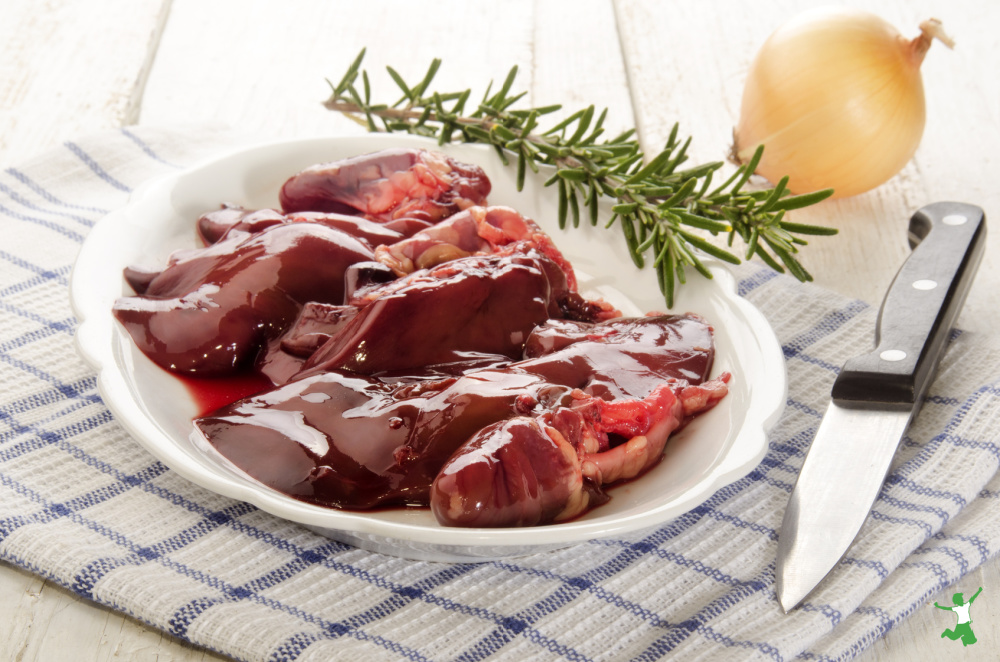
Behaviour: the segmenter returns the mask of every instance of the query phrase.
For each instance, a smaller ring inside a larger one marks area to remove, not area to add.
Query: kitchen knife
[[[984,211],[972,205],[941,201],[919,209],[909,221],[909,242],[913,251],[895,277],[885,297],[877,319],[874,350],[846,362],[834,383],[831,401],[805,459],[788,504],[779,535],[776,568],[776,590],[780,604],[786,612],[798,605],[843,557],[860,530],[878,496],[902,436],[919,407],[940,358],[953,323],[964,302],[984,250],[986,231]]]

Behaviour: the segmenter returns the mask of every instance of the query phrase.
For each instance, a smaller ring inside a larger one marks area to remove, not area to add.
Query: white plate
[[[670,440],[664,460],[639,479],[611,490],[611,502],[570,523],[517,529],[464,529],[440,527],[428,510],[400,509],[366,514],[333,510],[303,503],[258,484],[233,469],[219,456],[206,451],[192,438],[195,404],[183,385],[143,356],[111,315],[113,301],[127,292],[121,273],[126,265],[162,266],[171,250],[195,246],[195,219],[225,201],[252,208],[277,207],[277,192],[285,179],[307,166],[389,147],[430,147],[427,141],[406,136],[373,135],[353,138],[328,138],[272,143],[241,150],[147,184],[135,192],[126,207],[110,214],[95,226],[82,249],[71,277],[71,300],[80,324],[76,337],[79,352],[99,373],[98,386],[106,404],[129,433],[163,463],[192,482],[303,525],[326,536],[370,550],[414,559],[448,561],[482,561],[557,548],[596,538],[616,536],[657,526],[694,508],[720,488],[750,472],[766,454],[766,433],[784,408],[786,388],[783,356],[774,334],[760,312],[736,294],[735,279],[721,264],[709,261],[714,280],[692,275],[680,290],[675,310],[696,312],[706,318],[716,329],[717,353],[714,372],[731,371],[730,395]],[[620,236],[601,227],[558,230],[553,189],[542,187],[542,177],[529,177],[523,192],[516,192],[513,169],[504,167],[495,153],[481,146],[456,144],[443,150],[457,158],[482,165],[493,183],[490,203],[511,205],[544,227],[577,269],[583,293],[602,296],[630,315],[665,309],[652,269],[635,269]]]

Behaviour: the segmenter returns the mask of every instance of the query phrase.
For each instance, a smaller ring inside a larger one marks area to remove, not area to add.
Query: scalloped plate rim
[[[110,288],[107,249],[117,240],[115,233],[132,224],[136,210],[169,198],[183,178],[211,170],[231,160],[271,151],[313,151],[320,144],[371,144],[371,150],[393,145],[437,147],[419,138],[395,136],[331,137],[273,141],[240,148],[204,160],[186,169],[156,178],[136,188],[125,206],[110,213],[96,225],[82,247],[70,277],[71,304],[80,323],[74,336],[79,354],[98,371],[98,390],[117,421],[152,455],[189,481],[228,497],[251,503],[266,512],[301,524],[330,537],[379,552],[429,560],[487,560],[640,531],[663,524],[704,502],[717,490],[748,474],[763,458],[767,449],[767,434],[783,412],[787,389],[782,353],[772,329],[758,309],[737,294],[736,278],[720,261],[705,259],[716,278],[707,282],[751,325],[770,387],[757,389],[747,423],[735,432],[741,453],[734,461],[723,457],[704,478],[677,498],[641,513],[615,518],[611,521],[582,519],[554,525],[508,529],[457,529],[382,520],[373,514],[333,510],[307,504],[271,490],[248,479],[190,462],[190,455],[151,424],[127,384],[125,351],[114,343],[115,326],[107,300],[94,296],[94,285]],[[492,152],[476,145],[445,146],[445,151],[495,158]],[[564,235],[551,233],[559,246]]]

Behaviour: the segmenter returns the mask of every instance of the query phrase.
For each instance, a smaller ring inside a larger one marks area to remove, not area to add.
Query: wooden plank
[[[920,206],[938,200],[958,200],[979,205],[990,215],[1000,208],[1000,167],[995,155],[1000,149],[1000,85],[995,74],[1000,62],[995,36],[985,26],[1000,23],[1000,5],[964,0],[943,5],[927,1],[884,0],[865,3],[865,8],[882,16],[911,37],[920,21],[931,16],[939,17],[958,44],[952,52],[935,43],[922,66],[927,102],[927,122],[924,137],[914,160],[894,179],[872,192],[797,212],[797,221],[825,223],[841,229],[839,237],[815,239],[803,252],[803,261],[822,286],[878,305],[896,270],[909,253],[905,232],[908,217]],[[731,143],[731,128],[738,120],[745,73],[762,42],[780,23],[805,8],[827,3],[818,1],[778,0],[767,4],[714,1],[694,3],[662,3],[651,0],[615,0],[618,26],[628,69],[638,125],[647,150],[657,148],[677,120],[685,134],[693,135],[692,161],[712,161],[725,158]],[[933,607],[933,601],[950,602],[952,592],[987,587],[975,605],[975,629],[982,645],[960,652],[969,659],[994,659],[1000,636],[1000,562],[994,560],[959,583],[961,587],[947,588],[857,659],[867,662],[943,659],[955,651],[954,642],[939,639],[941,631],[952,623]],[[995,334],[996,312],[1000,303],[1000,235],[990,234],[986,256],[958,325],[973,331]]]
[[[261,0],[243,3],[176,0],[148,83],[139,121],[145,125],[214,120],[255,132],[263,138],[283,138],[341,133],[361,133],[364,129],[320,106],[330,91],[325,79],[338,79],[363,46],[367,51],[364,63],[370,74],[374,100],[394,102],[400,93],[384,70],[389,64],[411,83],[421,80],[433,57],[443,59],[433,87],[440,91],[473,90],[473,100],[481,98],[491,81],[499,86],[513,65],[519,68],[514,90],[529,92],[523,104],[561,103],[574,109],[591,103],[611,107],[608,126],[622,128],[633,124],[620,48],[612,30],[614,15],[608,0],[573,3],[557,0],[480,4],[452,0],[432,4],[387,2],[365,3],[363,11],[350,4],[296,0],[278,5]]]
[[[999,147],[996,70],[1000,60],[994,37],[983,27],[1000,18],[999,6],[967,0],[943,6],[929,1],[882,0],[864,5],[912,37],[920,20],[937,15],[959,44],[952,52],[935,43],[922,66],[927,96],[927,127],[915,159],[895,178],[872,192],[839,201],[830,201],[796,214],[798,221],[823,223],[843,230],[837,238],[816,238],[803,252],[803,261],[821,286],[878,304],[896,268],[909,253],[905,231],[910,214],[924,204],[943,199],[960,200],[994,210],[1000,200],[1000,189],[979,182],[995,182],[1000,171],[994,155]],[[738,120],[744,79],[750,62],[767,36],[789,17],[809,7],[825,4],[822,0],[780,0],[767,5],[722,2],[661,3],[650,0],[620,0],[615,3],[637,114],[637,122],[648,150],[660,144],[676,120],[681,122],[682,133],[693,136],[692,161],[713,161],[726,158],[731,142],[731,129]],[[984,265],[959,323],[964,329],[991,330],[990,316],[1000,303],[1000,269],[995,269],[1000,239],[995,233],[990,237]],[[983,179],[984,170],[997,174]]]
[[[533,85],[531,91],[532,105],[562,104],[563,112],[552,116],[555,121],[573,112],[591,105],[598,111],[608,108],[605,137],[610,138],[634,126],[634,114],[621,47],[614,29],[616,18],[612,4],[604,0],[540,0],[535,7],[534,34]]]
[[[0,659],[21,661],[74,660],[81,662],[153,662],[166,656],[170,659],[197,662],[221,661],[227,659],[181,641],[118,613],[86,600],[37,576],[0,562]]]
[[[23,659],[25,650],[29,647],[33,622],[34,605],[38,600],[43,580],[38,577],[0,562],[0,656],[10,660]]]
[[[0,5],[0,162],[7,163],[21,160],[82,133],[120,126],[133,121],[145,79],[170,0],[50,0],[42,11],[34,0],[5,0]]]
[[[590,103],[609,106],[608,130],[632,125],[632,113],[620,50],[612,30],[614,15],[609,1],[521,0],[501,6],[452,1],[431,4],[387,2],[345,3],[296,0],[287,3],[175,0],[143,96],[127,94],[136,84],[124,84],[118,98],[130,98],[135,106],[102,104],[102,112],[81,116],[72,127],[56,116],[49,102],[37,102],[37,116],[21,115],[32,131],[23,140],[36,151],[85,131],[123,125],[137,118],[143,124],[221,122],[267,138],[362,132],[355,124],[320,107],[329,90],[323,77],[338,77],[364,45],[368,47],[367,65],[379,95],[395,98],[396,90],[383,68],[388,63],[409,80],[420,79],[434,56],[444,60],[435,85],[440,89],[473,88],[480,96],[491,78],[500,83],[512,65],[520,67],[516,88],[529,92],[525,103],[565,103],[568,110]],[[202,662],[224,659],[86,601],[23,571],[0,564],[0,659],[163,660]],[[76,92],[81,86],[44,67],[46,54],[32,51],[21,58],[35,69],[34,86],[52,85]],[[22,40],[42,39],[42,23],[29,21],[26,1],[19,19]],[[111,44],[90,40],[90,50],[116,53]],[[11,138],[14,127],[0,124],[0,138]],[[131,62],[139,55],[117,52]],[[551,30],[559,22],[568,25],[566,30]],[[475,39],[461,35],[474,28]],[[160,35],[150,34],[152,44]]]
[[[692,154],[697,161],[723,159],[737,115],[743,75],[757,46],[782,19],[813,3],[784,0],[755,6],[721,2],[661,3],[650,0],[545,0],[504,3],[338,3],[292,0],[286,3],[174,0],[168,20],[166,0],[50,0],[42,13],[28,0],[7,0],[0,4],[0,160],[11,162],[88,131],[139,121],[146,124],[219,121],[271,138],[361,131],[357,126],[319,107],[328,90],[322,78],[338,76],[362,46],[369,47],[367,63],[380,98],[395,92],[382,67],[389,63],[410,79],[421,77],[432,56],[443,58],[439,87],[484,89],[487,79],[501,80],[513,63],[520,67],[519,84],[533,103],[564,102],[569,110],[588,103],[610,106],[609,128],[638,123],[647,148],[656,149],[676,120],[694,139]],[[806,263],[824,286],[876,302],[907,249],[900,227],[913,209],[934,199],[955,197],[996,210],[998,169],[995,158],[1000,101],[995,74],[1000,54],[986,26],[996,25],[1000,8],[971,0],[957,0],[944,8],[925,1],[882,0],[870,6],[908,32],[934,10],[959,42],[952,54],[936,45],[923,68],[928,95],[928,132],[913,164],[881,190],[803,214],[841,226],[842,236],[805,253]],[[90,603],[22,571],[0,564],[0,659],[220,659]],[[955,649],[936,647],[942,623],[930,606],[891,633],[862,660],[936,659]],[[1000,604],[990,587],[1000,585],[996,561],[961,583],[987,585],[974,610],[981,651],[994,651],[1000,625]],[[962,324],[988,330],[998,296],[995,237]]]
[[[121,126],[134,121],[145,80],[169,6],[169,0],[51,0],[41,11],[38,3],[30,0],[6,0],[0,4],[0,162],[10,165],[85,133]],[[98,606],[22,570],[0,563],[0,660],[154,660],[165,636],[117,613]],[[163,654],[175,650],[187,660],[207,660],[203,652],[171,638]]]
[[[903,623],[890,630],[888,634],[874,643],[872,647],[856,658],[856,662],[894,662],[898,660],[911,660],[915,662],[928,662],[951,658],[961,648],[960,657],[965,660],[995,661],[997,648],[1000,643],[1000,628],[997,623],[1000,614],[1000,564],[994,559],[932,597]],[[980,587],[984,587],[984,591],[976,600],[971,610],[974,624],[973,628],[978,640],[974,648],[961,647],[960,643],[942,638],[942,631],[955,627],[955,615],[934,607],[934,602],[944,605],[952,605],[952,594],[962,591],[966,600]]]
[[[363,47],[368,49],[364,65],[372,75],[373,99],[396,101],[400,93],[383,69],[389,64],[411,83],[421,80],[433,57],[444,60],[435,80],[436,89],[458,91],[472,86],[480,98],[491,78],[501,82],[512,65],[520,66],[522,84],[531,84],[532,7],[527,0],[487,6],[451,0],[434,4],[378,2],[360,4],[294,0],[278,4],[261,0],[247,2],[176,0],[147,87],[139,120],[144,124],[169,124],[214,120],[255,132],[264,139],[364,132],[362,128],[320,105],[330,95],[326,78],[338,80]],[[474,38],[459,37],[459,26],[490,26],[490,30],[478,29]]]

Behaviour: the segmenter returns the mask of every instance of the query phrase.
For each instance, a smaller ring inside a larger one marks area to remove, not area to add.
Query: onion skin
[[[925,100],[919,67],[931,40],[926,31],[914,40],[905,39],[893,26],[871,13],[844,7],[828,7],[804,13],[790,20],[769,37],[751,65],[743,95],[740,120],[734,131],[734,157],[744,163],[761,143],[765,150],[756,172],[774,183],[789,175],[788,187],[794,194],[834,187],[834,197],[847,197],[870,190],[896,175],[912,157],[920,143],[925,123]]]

